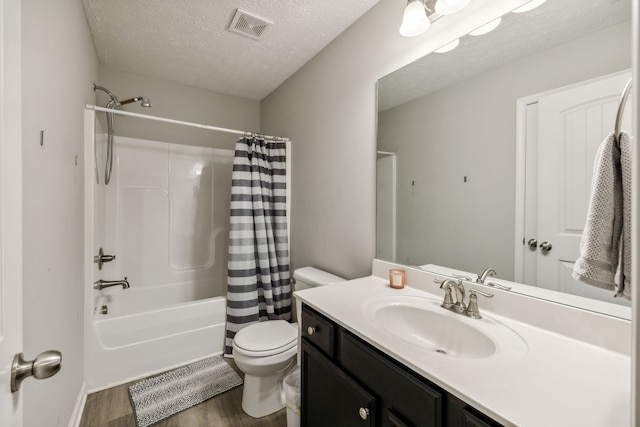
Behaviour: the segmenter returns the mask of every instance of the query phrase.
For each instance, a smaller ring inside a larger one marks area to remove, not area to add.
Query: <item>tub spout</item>
[[[111,281],[105,280],[99,280],[95,282],[94,283],[94,289],[99,290],[101,290],[108,287],[115,286],[122,286],[123,289],[128,289],[130,286],[129,282],[127,281],[127,277],[125,277],[124,280]]]

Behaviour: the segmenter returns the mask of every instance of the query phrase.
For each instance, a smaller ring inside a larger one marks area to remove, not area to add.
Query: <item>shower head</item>
[[[107,105],[108,108],[112,108],[114,109],[120,106],[135,102],[140,102],[141,107],[150,107],[152,106],[148,98],[142,96],[130,98],[123,101],[119,101],[116,96],[107,89],[101,86],[99,86],[94,83],[93,90],[100,90],[108,94],[111,99]]]
[[[124,105],[135,102],[140,102],[141,107],[151,107],[152,105],[147,97],[139,96],[135,97],[124,100],[119,102],[119,105]]]

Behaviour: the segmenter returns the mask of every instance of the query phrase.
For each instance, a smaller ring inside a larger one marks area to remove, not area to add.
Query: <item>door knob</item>
[[[551,251],[552,247],[552,244],[547,242],[544,242],[540,244],[540,250],[544,252],[548,252]]]
[[[37,379],[43,379],[48,378],[56,374],[61,368],[62,355],[59,351],[53,350],[49,350],[40,354],[32,361],[24,361],[22,352],[14,355],[11,372],[11,390],[13,393],[18,391],[23,380],[28,377],[32,376]]]
[[[537,248],[538,244],[537,240],[535,239],[530,239],[527,243],[530,248]]]

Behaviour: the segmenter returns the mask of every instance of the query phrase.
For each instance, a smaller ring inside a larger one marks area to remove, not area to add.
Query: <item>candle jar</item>
[[[390,269],[389,272],[390,287],[396,289],[400,289],[404,288],[406,279],[405,278],[405,271],[401,269]]]

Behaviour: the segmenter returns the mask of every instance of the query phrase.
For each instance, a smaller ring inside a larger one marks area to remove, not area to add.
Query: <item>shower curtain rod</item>
[[[175,124],[188,126],[203,129],[223,132],[235,134],[244,136],[248,134],[261,136],[267,139],[290,141],[289,138],[269,135],[264,135],[260,133],[244,131],[226,128],[218,127],[183,121],[147,115],[125,111],[113,109],[87,104],[86,108],[91,110],[127,116],[146,119]]]

